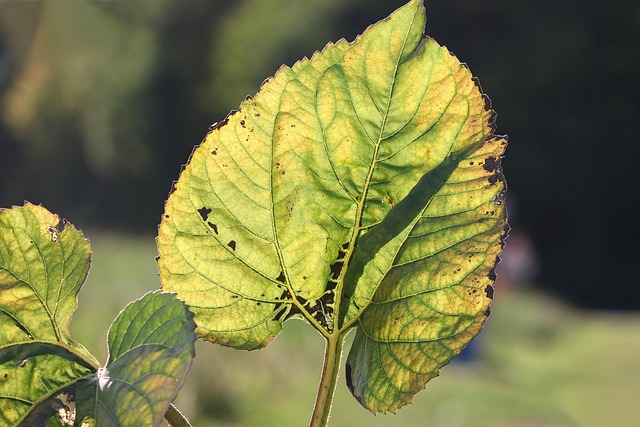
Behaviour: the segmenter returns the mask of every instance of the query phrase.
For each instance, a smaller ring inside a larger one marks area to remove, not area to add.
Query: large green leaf
[[[13,425],[39,400],[58,390],[63,388],[95,370],[97,362],[83,347],[70,339],[68,326],[77,304],[76,296],[86,277],[90,263],[89,244],[75,228],[42,207],[27,203],[23,206],[0,212],[0,425]]]
[[[77,410],[76,422],[91,420],[96,426],[115,427],[158,425],[181,387],[195,355],[194,345],[196,338],[192,314],[182,302],[170,294],[153,292],[130,304],[121,312],[110,328],[108,341],[109,361],[106,367],[99,370],[94,377],[81,381],[76,390]]]
[[[506,229],[504,202],[505,185],[500,163],[507,139],[494,135],[494,115],[489,102],[466,66],[433,39],[423,36],[425,17],[422,0],[413,0],[386,19],[372,26],[352,43],[341,40],[291,67],[284,67],[264,83],[256,97],[247,101],[214,128],[194,151],[168,199],[158,238],[160,272],[164,290],[175,291],[193,309],[201,338],[237,348],[254,349],[268,344],[292,315],[306,319],[329,340],[341,339],[352,326],[358,331],[347,362],[347,382],[354,396],[371,411],[394,411],[405,403],[482,329],[493,293],[494,271]]]

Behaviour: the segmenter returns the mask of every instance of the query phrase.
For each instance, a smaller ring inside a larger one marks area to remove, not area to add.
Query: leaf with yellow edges
[[[164,290],[175,292],[193,309],[201,338],[236,348],[250,349],[264,347],[279,333],[285,320],[293,316],[306,319],[331,342],[341,341],[348,330],[355,327],[358,333],[347,361],[347,382],[354,396],[373,412],[394,411],[405,403],[482,329],[493,293],[494,270],[506,231],[505,184],[500,164],[507,140],[494,134],[494,112],[471,71],[446,49],[424,35],[425,17],[422,1],[413,0],[386,19],[370,27],[352,43],[341,40],[290,67],[284,67],[264,83],[256,98],[250,98],[211,131],[194,151],[168,199],[158,238],[160,272]]]

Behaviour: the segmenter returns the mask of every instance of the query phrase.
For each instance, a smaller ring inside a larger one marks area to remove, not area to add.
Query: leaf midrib
[[[383,136],[389,114],[390,107],[393,97],[393,93],[396,86],[398,70],[401,63],[402,55],[406,47],[408,38],[414,23],[416,14],[414,14],[412,19],[407,28],[404,39],[397,58],[393,72],[385,109],[380,126],[378,137],[374,147],[371,164],[366,178],[364,184],[362,194],[356,210],[355,224],[350,241],[348,250],[344,260],[344,264],[345,268],[341,271],[337,287],[336,288],[334,298],[335,303],[332,315],[334,325],[338,325],[340,317],[340,308],[344,283],[345,274],[348,269],[349,263],[355,251],[355,245],[361,231],[364,209],[374,171],[378,162],[378,155],[380,147],[384,139]],[[334,329],[334,335],[340,335],[350,328],[351,321],[342,328],[338,327]]]

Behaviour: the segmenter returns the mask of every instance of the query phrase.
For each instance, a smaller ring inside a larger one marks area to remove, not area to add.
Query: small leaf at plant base
[[[170,404],[176,396],[183,383],[194,357],[195,327],[192,314],[185,305],[172,294],[153,292],[130,304],[119,315],[110,328],[108,341],[109,361],[106,367],[99,370],[94,377],[81,381],[76,389],[77,421],[93,421],[99,426],[159,425]]]
[[[370,27],[352,43],[341,40],[291,67],[283,67],[262,85],[261,91],[214,128],[194,151],[168,199],[158,238],[160,276],[165,290],[175,292],[194,310],[201,338],[238,348],[259,348],[271,342],[289,316],[303,317],[335,345],[354,326],[358,331],[348,358],[346,377],[353,395],[372,412],[394,411],[405,404],[479,332],[487,317],[495,279],[494,270],[507,228],[504,204],[505,183],[500,164],[507,139],[495,135],[494,112],[468,68],[445,48],[423,34],[426,20],[422,0],[413,0],[384,20]]]
[[[90,263],[89,244],[79,231],[42,207],[27,203],[22,207],[0,210],[0,325],[0,424],[12,425],[20,420],[31,408],[33,404],[58,390],[95,371],[98,364],[88,351],[70,338],[68,326],[77,304],[76,296],[86,277]]]

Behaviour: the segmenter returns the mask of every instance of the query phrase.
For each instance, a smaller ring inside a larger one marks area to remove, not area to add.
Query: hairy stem
[[[192,426],[186,417],[172,404],[171,404],[168,409],[164,417],[165,420],[169,426],[174,427],[192,427]]]
[[[323,367],[312,417],[310,421],[310,427],[326,427],[329,417],[334,394],[340,365],[342,349],[344,338],[343,334],[334,333],[326,338]]]

